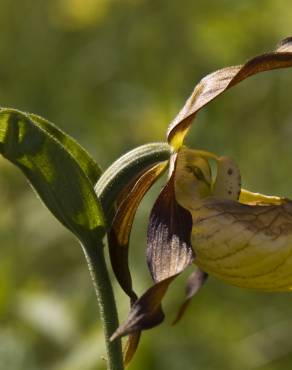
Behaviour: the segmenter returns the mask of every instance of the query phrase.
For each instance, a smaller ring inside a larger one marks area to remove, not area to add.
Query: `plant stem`
[[[105,218],[110,226],[113,213],[113,206],[119,193],[144,171],[157,163],[167,161],[171,155],[172,151],[171,147],[166,143],[154,143],[141,146],[127,153],[111,165],[100,178],[95,187],[95,191],[104,211]],[[100,316],[103,326],[107,355],[107,366],[108,370],[124,370],[122,351],[120,339],[116,339],[111,343],[110,338],[119,326],[117,311],[112,287],[105,262],[102,242],[97,243],[90,241],[82,245],[85,255],[99,304]]]
[[[102,245],[87,245],[82,246],[84,251],[90,273],[93,283],[99,305],[100,317],[103,327],[105,339],[105,343],[107,352],[107,370],[124,370],[121,343],[120,339],[112,341],[111,343],[110,338],[119,325],[116,304],[111,283],[107,269]]]

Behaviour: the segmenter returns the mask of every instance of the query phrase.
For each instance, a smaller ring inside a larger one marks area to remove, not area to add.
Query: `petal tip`
[[[122,337],[123,335],[123,330],[120,329],[120,326],[112,335],[112,336],[109,338],[110,342],[116,341],[115,340]]]
[[[289,36],[280,41],[277,45],[276,51],[279,52],[292,52],[292,36]]]

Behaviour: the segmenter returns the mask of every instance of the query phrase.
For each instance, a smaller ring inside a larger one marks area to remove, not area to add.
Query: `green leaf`
[[[92,162],[84,150],[75,142],[46,121],[31,115],[8,109],[0,109],[0,152],[6,158],[21,169],[44,203],[61,223],[71,231],[84,243],[94,243],[105,234],[105,224],[101,207],[93,188],[93,182],[97,175],[97,169],[93,170]],[[81,163],[77,163],[79,158]]]
[[[88,177],[91,182],[95,185],[97,181],[100,177],[102,173],[102,170],[89,154],[80,144],[67,134],[66,134],[52,123],[41,117],[34,114],[27,113],[28,117],[37,125],[44,130],[51,136],[59,142],[71,155],[78,163],[82,169]],[[0,110],[3,111],[10,111],[5,109]]]

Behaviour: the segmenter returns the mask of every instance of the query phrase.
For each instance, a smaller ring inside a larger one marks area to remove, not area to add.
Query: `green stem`
[[[142,173],[148,168],[150,168],[157,163],[168,160],[171,154],[171,147],[166,143],[154,143],[141,146],[127,153],[112,164],[106,172],[101,177],[95,186],[95,190],[104,211],[108,226],[110,226],[115,201],[120,192]],[[110,279],[108,273],[105,261],[102,242],[100,241],[100,245],[92,242],[84,243],[83,248],[97,297],[100,311],[100,315],[104,331],[108,362],[107,365],[108,370],[122,370],[124,369],[121,345],[121,339],[109,340],[119,326],[116,304]]]
[[[107,370],[124,370],[121,342],[120,340],[115,340],[111,342],[110,338],[119,325],[115,300],[111,283],[105,261],[102,245],[83,245],[83,248],[93,283],[99,306],[100,316],[104,332],[107,355]]]

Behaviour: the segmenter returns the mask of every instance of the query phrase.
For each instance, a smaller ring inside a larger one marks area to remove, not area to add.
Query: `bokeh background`
[[[104,168],[124,152],[146,142],[164,140],[167,126],[199,80],[206,74],[224,66],[242,63],[250,57],[273,49],[279,40],[292,34],[292,8],[290,0],[247,0],[243,1],[181,0],[63,0],[23,1],[0,0],[0,105],[40,114],[55,123],[78,140]],[[95,297],[81,249],[76,241],[51,215],[40,203],[20,172],[1,158],[0,170],[0,370],[89,370],[105,368],[103,340]],[[243,369],[277,370],[292,368],[292,295],[288,293],[276,294],[258,293],[233,287],[211,278],[195,299],[181,323],[173,328],[171,322],[182,299],[186,274],[174,284],[165,301],[167,318],[164,324],[144,334],[138,351],[129,370],[173,370],[184,369],[197,370]],[[258,75],[227,92],[199,114],[188,138],[188,143],[194,147],[232,156],[241,168],[244,186],[252,190],[292,197],[292,124],[291,101],[292,69]],[[161,187],[161,182],[147,195],[138,212],[132,239],[131,265],[136,289],[141,294],[151,283],[145,261],[145,238],[147,219],[151,206]],[[125,319],[129,301],[115,284],[121,321]]]

